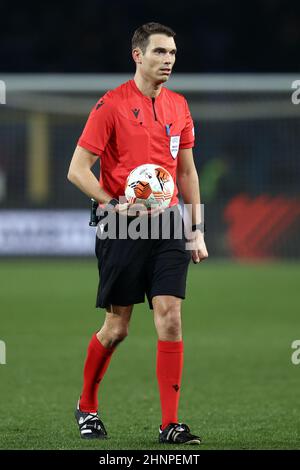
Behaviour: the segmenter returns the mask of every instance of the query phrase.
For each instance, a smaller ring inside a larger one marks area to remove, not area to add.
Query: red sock
[[[171,423],[178,423],[178,408],[180,392],[181,378],[183,366],[183,341],[162,341],[158,340],[157,349],[157,370],[156,370],[159,387],[162,415],[162,430]]]
[[[103,377],[109,364],[113,352],[115,348],[105,348],[94,334],[88,346],[87,355],[84,367],[84,381],[82,393],[80,399],[80,410],[84,412],[96,412],[98,409],[98,392],[99,384]]]

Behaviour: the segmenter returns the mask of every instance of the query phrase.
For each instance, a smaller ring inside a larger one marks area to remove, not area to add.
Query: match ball
[[[143,164],[133,169],[126,180],[125,195],[129,203],[136,203],[145,205],[148,209],[152,207],[168,208],[174,192],[174,182],[172,177],[168,171],[159,165],[153,164]]]

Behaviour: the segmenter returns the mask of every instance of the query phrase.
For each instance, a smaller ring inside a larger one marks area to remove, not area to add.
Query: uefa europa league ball
[[[167,208],[169,205],[173,195],[174,189],[174,182],[172,177],[169,172],[159,165],[153,164],[143,164],[132,170],[127,179],[125,189],[125,195],[129,203],[137,203],[145,205],[147,209],[153,207]]]

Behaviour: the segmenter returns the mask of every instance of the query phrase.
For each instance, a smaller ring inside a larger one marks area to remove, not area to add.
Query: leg
[[[158,336],[157,355],[157,377],[159,386],[162,415],[162,429],[165,429],[169,424],[178,422],[178,410],[182,370],[183,366],[183,345],[181,327],[181,299],[173,296],[161,295],[153,297],[152,301],[154,312],[154,321]]]
[[[98,408],[98,393],[99,385],[107,369],[113,352],[116,347],[128,334],[128,328],[133,306],[111,306],[107,309],[105,321],[100,331],[93,336],[88,348],[88,351],[84,367],[84,383],[79,406],[81,411],[86,412],[96,412]]]
[[[102,327],[96,336],[100,343],[106,348],[114,347],[122,341],[128,334],[128,329],[131,316],[133,308],[133,306],[115,306],[111,305],[106,312],[106,316],[105,321]]]
[[[169,295],[161,295],[155,296],[152,300],[154,313],[154,321],[159,341],[182,341],[181,320],[181,305],[182,301],[180,298]]]

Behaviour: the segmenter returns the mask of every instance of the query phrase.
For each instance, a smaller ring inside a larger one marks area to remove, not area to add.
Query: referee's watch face
[[[149,42],[144,53],[138,50],[136,57],[138,58],[137,63],[140,69],[142,76],[146,79],[158,83],[162,83],[166,82],[171,74],[175,62],[176,54],[176,45],[173,37],[169,37],[163,34],[154,34],[149,37]]]

